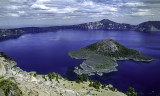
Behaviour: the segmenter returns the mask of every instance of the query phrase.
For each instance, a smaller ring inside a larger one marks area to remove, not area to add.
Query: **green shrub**
[[[5,95],[5,96],[9,96],[7,95],[10,94],[13,96],[22,96],[22,93],[17,84],[11,81],[7,80],[1,80],[0,83],[0,88],[4,91]]]
[[[125,93],[127,96],[137,96],[137,94],[134,89],[135,88],[129,87]]]

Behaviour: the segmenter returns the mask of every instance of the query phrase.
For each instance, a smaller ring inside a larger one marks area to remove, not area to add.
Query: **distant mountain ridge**
[[[132,25],[124,23],[117,23],[107,19],[103,19],[103,20],[95,22],[93,22],[86,23],[75,25],[61,26],[45,27],[26,27],[22,28],[8,29],[0,29],[0,38],[2,39],[8,37],[15,37],[23,35],[21,34],[32,33],[44,32],[51,31],[56,31],[62,29],[66,29],[83,30],[100,30],[117,31],[128,31],[133,30],[133,31],[150,32],[155,32],[159,31],[160,33],[160,21],[150,21],[142,23],[138,25]]]
[[[129,30],[133,28],[135,26],[128,24],[123,23],[121,24],[122,23],[117,23],[107,19],[103,19],[103,20],[95,22],[91,22],[77,25],[73,25],[70,27],[75,27],[76,29],[80,29],[95,30],[100,30],[98,29],[103,30],[121,30],[121,31],[125,30]]]
[[[135,29],[138,31],[149,32],[154,31],[152,32],[159,31],[160,31],[160,21],[150,21],[142,23],[138,25],[137,25]]]
[[[129,30],[127,31],[131,30],[136,31],[147,32],[151,32],[160,31],[160,21],[152,21],[144,22],[140,24],[136,25],[132,25],[124,23],[117,23],[107,19],[103,19],[103,20],[95,22],[91,22],[77,25],[67,26],[74,29],[76,28],[77,29],[95,30],[106,30],[121,31],[125,31]]]

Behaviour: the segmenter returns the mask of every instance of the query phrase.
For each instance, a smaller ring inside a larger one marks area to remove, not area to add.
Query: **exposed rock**
[[[124,30],[122,31],[126,30],[130,30],[134,28],[134,26],[129,24],[119,23],[114,22],[107,19],[103,19],[103,20],[95,22],[91,22],[77,25],[67,26],[70,28],[76,29],[80,29],[95,30],[100,30],[98,29],[103,30],[122,30],[120,31]]]
[[[5,95],[2,89],[0,89],[0,96],[5,96]]]
[[[160,31],[160,21],[147,21],[149,22],[145,22],[140,24],[135,27],[135,30],[139,31],[148,32],[155,32]]]
[[[0,68],[1,72],[0,70],[0,76],[5,75],[7,71],[6,65],[5,65],[3,61],[2,63],[0,59]]]

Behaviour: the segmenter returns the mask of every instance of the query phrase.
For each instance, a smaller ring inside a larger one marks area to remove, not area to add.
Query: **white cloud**
[[[137,9],[137,11],[142,12],[149,12],[151,10],[149,9]]]
[[[135,16],[149,16],[153,15],[153,14],[150,9],[142,9],[138,8],[140,9],[134,8],[132,8],[132,10],[131,14],[128,15]]]
[[[19,6],[12,5],[10,6],[6,6],[7,9],[13,9],[14,10],[19,9]]]
[[[36,9],[49,9],[49,7],[44,6],[46,5],[40,4],[38,4],[36,3],[32,5],[31,8]]]
[[[66,7],[62,9],[59,9],[55,7],[51,8],[50,8],[46,11],[48,12],[61,13],[68,13],[73,12],[78,9],[76,8]]]
[[[138,12],[132,12],[132,14],[130,15],[135,16],[150,16],[155,15],[147,11],[140,11]]]
[[[103,14],[113,13],[111,15],[114,13],[116,13],[124,9],[120,7],[123,6],[127,6],[132,7],[145,5],[140,2],[126,2],[124,3],[120,0],[113,0],[115,1],[110,0],[108,1],[102,0],[99,2],[95,0],[62,0],[64,1],[56,0],[11,0],[11,2],[14,3],[10,6],[7,6],[8,10],[9,9],[20,11],[19,14],[20,16],[25,13],[25,14],[29,14],[34,17],[37,16],[46,16],[44,15],[45,13],[47,17],[47,14],[64,14],[64,15],[73,13],[77,15],[91,15],[95,16],[95,12],[96,13],[102,14],[99,16],[103,16]],[[13,11],[12,12],[13,14]],[[21,13],[22,12],[24,13]]]
[[[22,15],[25,14],[25,11],[17,11],[18,13]]]
[[[19,15],[14,13],[9,13],[8,16],[17,17],[19,17]]]
[[[72,19],[72,18],[76,20],[77,19],[84,19],[91,20],[90,17],[94,20],[96,20],[102,18],[108,18],[112,17],[114,18],[121,17],[125,18],[127,16],[149,16],[155,14],[158,16],[160,15],[156,10],[160,8],[160,3],[145,3],[150,0],[1,0],[0,6],[0,20],[2,20],[1,18],[12,18],[12,17],[21,19],[25,19],[27,18],[37,20],[41,20],[43,19],[41,18],[46,18],[42,20],[44,20],[53,19],[57,21],[57,20],[61,20],[61,18],[64,18],[64,22],[65,24],[65,19],[68,20]],[[154,0],[152,1],[156,1],[157,2],[158,1]],[[6,20],[8,19],[3,19]]]

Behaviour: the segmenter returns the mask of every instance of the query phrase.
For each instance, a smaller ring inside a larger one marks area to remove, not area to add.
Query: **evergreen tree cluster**
[[[77,74],[77,78],[76,82],[78,83],[83,82],[83,76],[79,74]]]
[[[84,82],[82,81],[86,81],[87,83],[88,79],[88,75],[86,74],[83,75],[77,74],[77,78],[76,82],[79,83]]]
[[[105,87],[106,89],[106,85],[105,84],[101,86],[103,90]]]
[[[109,89],[112,91],[116,91],[116,88],[112,87],[113,86],[108,86],[108,90]]]
[[[44,76],[46,75],[42,75],[42,78],[46,80],[44,81],[47,81],[46,77]]]
[[[52,73],[47,74],[49,80],[52,81],[54,79],[56,79],[56,81],[60,82],[57,80],[62,79],[62,76],[57,73],[54,72]],[[47,81],[47,79],[45,75],[42,75],[42,78],[46,80],[44,81]]]
[[[90,84],[89,85],[90,87],[94,87],[96,89],[100,89],[101,85],[101,83],[97,81],[91,81],[90,79]]]
[[[137,94],[134,89],[135,88],[129,87],[127,91],[124,93],[128,96],[137,96]]]
[[[54,79],[56,76],[56,74],[54,72],[52,73],[47,74],[48,77],[51,82],[53,78]]]

